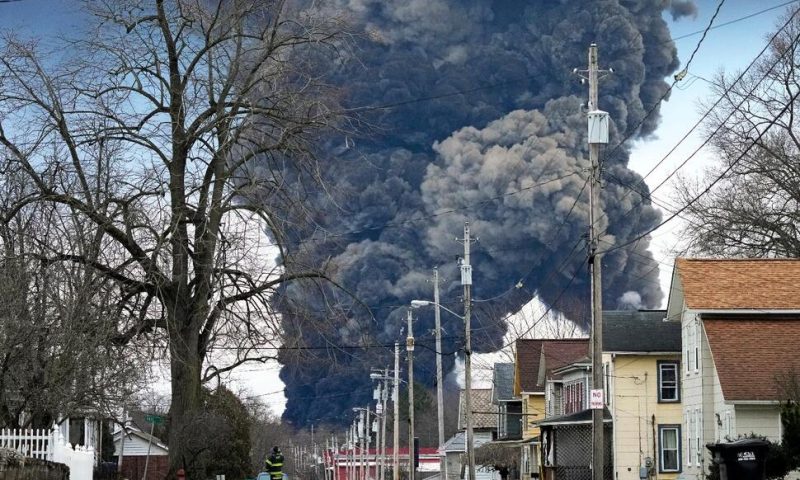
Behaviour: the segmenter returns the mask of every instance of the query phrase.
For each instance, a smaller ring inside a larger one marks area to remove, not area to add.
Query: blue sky
[[[637,142],[630,161],[631,168],[644,175],[673,148],[702,115],[699,102],[712,98],[708,83],[704,79],[712,80],[719,71],[735,72],[745,68],[758,54],[774,31],[776,23],[784,13],[786,6],[735,23],[710,30],[691,63],[688,75],[674,87],[669,100],[661,106],[662,120],[654,138]],[[660,279],[666,295],[672,272],[671,266],[674,258],[671,251],[680,245],[676,234],[680,227],[679,220],[668,223],[654,233],[651,248],[660,264]],[[645,181],[653,189],[703,142],[703,138],[699,131],[693,134],[674,151]],[[786,0],[761,1],[745,0],[726,0],[713,24],[718,25],[776,6],[787,3]],[[684,18],[676,22],[669,20],[673,38],[677,38],[705,28],[718,5],[718,0],[699,0],[698,15],[693,19]],[[679,171],[681,175],[698,176],[713,162],[713,152],[703,149]],[[698,34],[675,40],[679,58],[683,67],[702,36]],[[673,190],[675,177],[653,194],[656,201],[663,205],[674,205]],[[665,219],[671,214],[664,212]]]

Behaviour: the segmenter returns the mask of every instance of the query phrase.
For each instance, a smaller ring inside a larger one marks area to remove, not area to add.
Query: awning
[[[591,424],[593,420],[593,409],[586,409],[576,413],[554,417],[552,417],[539,421],[533,422],[533,424],[541,427],[546,426],[572,425],[583,424]],[[612,422],[612,417],[610,412],[607,408],[603,408],[603,422],[608,423]]]
[[[518,447],[535,444],[539,444],[539,437],[533,437],[528,439],[502,440],[496,440],[488,442],[481,446],[485,446],[512,447]]]

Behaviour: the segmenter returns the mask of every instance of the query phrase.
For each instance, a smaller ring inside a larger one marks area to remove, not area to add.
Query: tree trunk
[[[201,393],[201,376],[202,360],[198,352],[198,342],[199,334],[190,321],[181,321],[176,314],[173,325],[184,325],[184,327],[172,331],[170,366],[171,376],[171,391],[172,395],[169,418],[169,461],[170,466],[168,478],[175,478],[175,472],[181,468],[190,471],[195,453],[187,449],[186,441],[192,434],[194,421],[201,417],[202,402]]]

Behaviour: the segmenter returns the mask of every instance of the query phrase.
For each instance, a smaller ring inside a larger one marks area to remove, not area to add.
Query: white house
[[[132,421],[126,428],[123,436],[122,428],[117,428],[113,435],[114,443],[114,455],[118,462],[121,454],[122,458],[121,472],[125,478],[143,478],[143,473],[147,470],[149,478],[165,478],[169,465],[167,445],[158,438],[140,430]]]
[[[780,402],[787,399],[782,388],[786,381],[800,372],[800,357],[797,353],[800,343],[800,260],[772,259],[698,259],[680,258],[675,261],[666,320],[681,322],[682,358],[683,449],[686,460],[681,478],[701,479],[708,468],[711,457],[704,445],[751,433],[763,435],[774,441],[781,440]]]

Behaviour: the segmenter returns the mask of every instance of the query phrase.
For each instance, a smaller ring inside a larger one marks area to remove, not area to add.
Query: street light
[[[439,304],[438,275],[438,269],[434,269],[434,302],[423,300],[411,300],[410,304],[412,308],[418,308],[431,305],[437,307],[435,311],[435,337],[436,361],[437,405],[438,435],[438,446],[440,450],[444,444],[443,383],[442,359],[441,354],[442,349],[441,344],[441,325],[439,311],[440,308],[458,317],[463,319],[460,315]],[[440,452],[440,476],[445,479],[446,464],[444,460],[444,454]]]
[[[438,309],[442,309],[464,321],[465,321],[465,336],[466,340],[465,351],[465,412],[467,428],[467,450],[470,467],[471,480],[475,480],[473,473],[474,451],[472,427],[471,376],[471,364],[469,338],[469,325],[466,321],[466,316],[462,316],[439,303],[437,297],[437,301],[433,302],[426,300],[415,299],[410,302],[412,308],[418,308],[426,306],[433,306],[437,308],[436,323],[436,348],[437,370],[437,390],[439,409],[440,437],[443,437],[443,418],[442,409],[443,403],[441,391],[442,385],[441,356],[441,337],[439,321]],[[442,461],[440,457],[440,472],[442,472]],[[440,438],[440,449],[444,439]],[[438,287],[435,291],[438,298]]]
[[[437,306],[442,309],[463,320],[464,320],[464,316],[461,315],[452,310],[451,310],[444,306],[435,302],[426,300],[420,300],[416,299],[411,301],[410,305],[411,303],[412,308],[418,308],[426,306]]]

